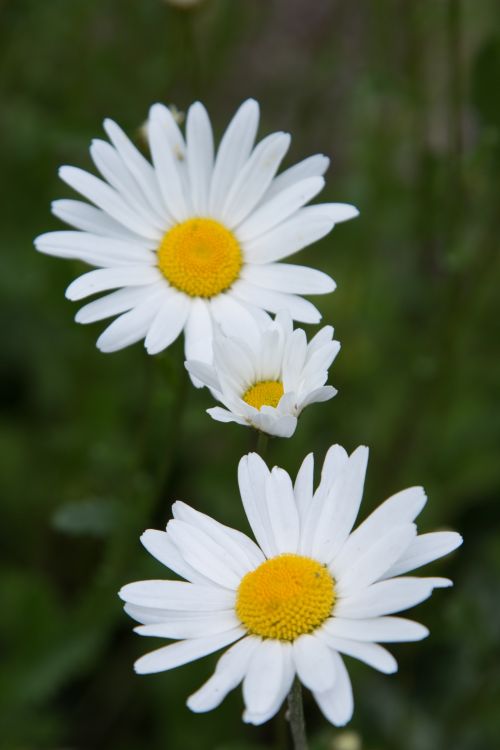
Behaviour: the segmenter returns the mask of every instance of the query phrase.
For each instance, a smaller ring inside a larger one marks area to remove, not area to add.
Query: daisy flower
[[[293,330],[291,316],[283,311],[261,327],[255,326],[254,336],[231,338],[217,331],[214,341],[213,365],[195,361],[186,361],[186,367],[192,376],[210,388],[215,398],[226,408],[216,407],[206,410],[214,419],[224,422],[234,422],[251,427],[274,436],[291,437],[295,431],[298,417],[303,409],[310,404],[329,400],[337,393],[336,389],[325,384],[328,377],[328,369],[340,349],[340,343],[333,339],[333,327],[325,326],[308,343],[303,329]]]
[[[260,111],[255,100],[244,101],[229,125],[215,155],[211,124],[204,106],[198,101],[187,112],[185,139],[170,110],[161,104],[152,105],[147,126],[152,165],[136,148],[116,123],[107,119],[103,126],[111,142],[94,139],[89,152],[102,179],[77,168],[65,165],[59,172],[61,179],[92,203],[59,199],[52,204],[53,213],[78,231],[55,231],[37,237],[35,247],[46,254],[83,261],[98,268],[79,277],[67,288],[66,295],[71,301],[116,290],[85,305],[77,313],[76,322],[88,323],[118,316],[98,338],[97,345],[102,352],[113,352],[143,339],[149,355],[167,348],[184,330],[186,359],[211,361],[213,323],[229,322],[243,334],[256,317],[286,309],[294,320],[316,324],[321,319],[317,309],[299,295],[331,293],[336,286],[331,278],[318,270],[278,262],[329,233],[334,224],[357,216],[355,207],[337,202],[304,207],[321,191],[329,161],[324,155],[313,156],[276,175],[290,144],[290,136],[284,132],[273,133],[254,146]]]
[[[342,655],[353,657],[386,674],[397,671],[396,659],[379,643],[420,640],[429,633],[423,625],[393,615],[428,598],[434,588],[452,585],[449,579],[403,575],[450,552],[461,544],[461,536],[451,531],[418,535],[413,521],[427,501],[422,487],[413,487],[393,495],[352,532],[361,501],[368,451],[361,446],[349,456],[341,446],[333,446],[327,453],[318,488],[313,492],[313,454],[305,458],[294,484],[286,472],[276,467],[271,471],[255,452],[243,457],[239,466],[239,486],[246,514],[257,542],[178,501],[165,531],[147,530],[141,539],[148,552],[186,581],[159,580],[141,581],[124,586],[120,593],[127,613],[142,624],[135,630],[142,635],[176,640],[142,657],[134,664],[138,673],[153,673],[172,669],[229,646],[218,662],[212,677],[188,699],[187,706],[196,713],[214,709],[234,687],[243,682],[244,721],[259,725],[276,714],[290,689],[295,675],[309,688],[326,718],[336,726],[348,723],[353,711],[352,688]]]

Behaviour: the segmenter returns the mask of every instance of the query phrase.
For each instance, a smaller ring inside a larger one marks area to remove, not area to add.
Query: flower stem
[[[256,447],[256,451],[263,459],[267,452],[268,445],[269,441],[269,437],[268,434],[260,431],[257,432]]]
[[[288,711],[287,716],[290,726],[293,742],[294,750],[308,750],[308,746],[306,734],[303,706],[301,685],[299,680],[296,677],[288,697]]]

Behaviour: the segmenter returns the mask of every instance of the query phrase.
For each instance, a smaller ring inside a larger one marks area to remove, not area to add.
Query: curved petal
[[[66,297],[74,302],[88,296],[120,287],[148,286],[162,280],[161,272],[156,267],[144,265],[129,265],[111,268],[102,268],[88,272],[79,277],[70,284],[66,291]]]
[[[244,267],[240,277],[259,287],[280,292],[295,294],[325,294],[335,291],[336,285],[332,278],[321,271],[303,266],[280,263],[270,264],[249,264]]]
[[[242,278],[241,278],[232,286],[232,292],[236,298],[255,306],[260,307],[271,312],[277,313],[285,309],[295,321],[308,323],[318,323],[321,319],[321,315],[315,306],[307,300],[295,295],[270,290],[259,287]]]
[[[147,299],[151,295],[152,287],[148,285],[139,287],[125,287],[93,301],[83,306],[75,315],[75,322],[82,324],[89,324],[110,317],[117,315],[130,310]]]
[[[348,673],[341,656],[334,651],[334,657],[336,664],[336,680],[334,686],[331,690],[324,692],[315,692],[313,695],[319,707],[326,719],[336,726],[344,726],[352,717],[354,705],[353,700],[352,687]]]
[[[298,677],[303,684],[312,691],[324,692],[332,688],[336,677],[335,661],[332,650],[315,634],[311,635],[306,634],[299,637],[293,643],[293,657]]]
[[[289,643],[269,639],[262,641],[254,653],[243,682],[243,698],[247,712],[251,715],[267,714],[271,708],[275,707],[277,700],[281,695],[285,671],[285,661],[290,655],[291,647]]]
[[[142,657],[136,661],[134,667],[136,672],[140,674],[150,674],[168,670],[178,667],[219,650],[241,638],[245,634],[243,628],[234,628],[224,633],[188,640],[179,641],[156,650]]]
[[[209,206],[211,214],[220,216],[230,190],[236,178],[251,152],[256,136],[259,119],[259,105],[254,99],[248,99],[241,105],[228,126],[222,139],[218,150],[213,172],[211,184]]]
[[[187,151],[187,165],[190,187],[190,193],[193,209],[196,215],[205,216],[208,211],[209,191],[211,182],[214,158],[213,134],[209,118],[205,108],[200,102],[195,102],[189,109],[187,116],[186,127]]]
[[[64,166],[59,169],[59,175],[62,180],[105,212],[118,222],[137,234],[153,240],[161,240],[161,232],[137,215],[116,191],[103,181],[93,175],[75,167]]]
[[[189,314],[191,302],[187,296],[170,288],[165,291],[165,297],[158,310],[155,317],[150,326],[145,339],[145,346],[148,353],[152,355],[157,353],[163,350],[172,344],[180,334],[186,323]]]
[[[300,530],[299,525],[299,517],[295,501],[292,482],[287,472],[275,466],[266,481],[266,496],[269,518],[276,548],[279,554],[286,553],[295,553],[298,547]]]
[[[286,220],[318,194],[324,188],[324,178],[315,175],[293,184],[262,204],[238,227],[236,234],[239,240],[244,243],[261,236]]]
[[[97,340],[96,345],[101,352],[108,353],[114,352],[133,344],[141,340],[145,337],[152,320],[156,314],[163,294],[163,290],[158,290],[157,292],[128,312],[124,313],[114,320],[101,334]]]
[[[178,549],[166,532],[153,529],[148,529],[141,535],[140,540],[144,547],[152,556],[169,569],[181,577],[192,583],[199,583],[203,585],[212,585],[211,580],[196,570],[185,561]]]
[[[246,218],[259,201],[270,184],[280,164],[290,145],[290,135],[281,132],[272,134],[264,139],[258,144],[245,164],[236,176],[225,202],[222,212],[222,218],[231,230]]]
[[[459,533],[447,531],[449,532],[434,532],[418,536],[403,554],[386,573],[385,577],[390,577],[402,574],[420,567],[441,557],[449,553],[454,550],[462,544],[463,540]]]
[[[188,698],[187,705],[190,710],[197,713],[209,711],[220,705],[229,692],[235,688],[243,679],[247,671],[249,662],[261,640],[253,636],[249,636],[239,641],[229,648],[218,660],[214,673],[202,687]]]
[[[404,618],[387,616],[381,617],[358,619],[350,619],[334,617],[326,621],[322,627],[324,631],[335,637],[347,638],[361,641],[380,642],[395,642],[418,641],[428,636],[429,630],[424,626],[416,622]]]

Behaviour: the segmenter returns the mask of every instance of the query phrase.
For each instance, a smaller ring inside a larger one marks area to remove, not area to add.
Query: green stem
[[[308,750],[308,745],[307,741],[303,706],[301,685],[299,679],[295,677],[295,680],[288,696],[288,712],[287,716],[290,726],[293,742],[294,750]]]
[[[267,452],[269,441],[269,434],[259,431],[257,432],[256,447],[256,452],[263,458],[265,457]]]

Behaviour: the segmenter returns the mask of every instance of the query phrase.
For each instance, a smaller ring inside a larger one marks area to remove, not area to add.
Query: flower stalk
[[[288,696],[288,707],[287,718],[289,723],[293,741],[294,750],[308,750],[303,706],[302,691],[300,681],[296,677]]]

